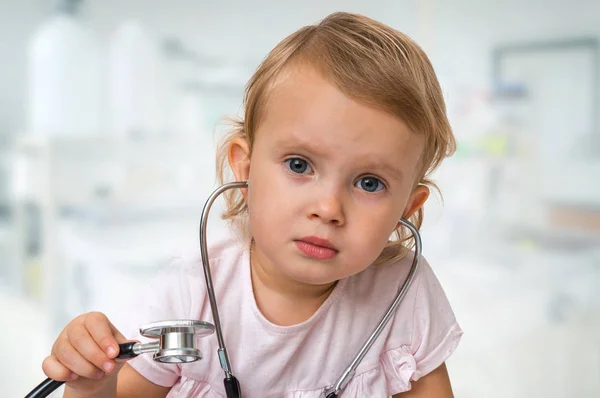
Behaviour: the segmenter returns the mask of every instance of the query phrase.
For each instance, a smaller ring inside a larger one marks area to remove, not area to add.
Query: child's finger
[[[108,373],[115,369],[115,364],[100,347],[98,344],[90,334],[86,328],[78,328],[75,332],[71,331],[68,335],[68,339],[70,343],[86,360],[105,372]]]
[[[55,355],[50,355],[44,359],[42,364],[42,368],[45,374],[50,378],[54,380],[61,381],[68,381],[73,380],[78,377],[78,376],[69,369],[58,360]]]
[[[136,340],[127,339],[126,337],[122,335],[118,329],[111,323],[110,322],[110,326],[114,336],[119,343],[132,342],[130,341],[136,342]],[[132,358],[130,357],[128,358],[113,358],[118,365],[118,366],[122,366],[122,364]]]
[[[62,364],[76,374],[83,377],[93,379],[99,379],[105,376],[105,373],[83,357],[69,342],[64,342],[57,351],[53,353],[61,364]]]
[[[89,313],[84,321],[85,326],[89,333],[99,346],[109,358],[115,358],[119,352],[119,346],[113,332],[111,323],[105,315],[101,313]]]
[[[118,342],[121,343],[128,341],[129,341],[126,337],[122,335],[120,331],[109,321],[109,324],[113,334]]]

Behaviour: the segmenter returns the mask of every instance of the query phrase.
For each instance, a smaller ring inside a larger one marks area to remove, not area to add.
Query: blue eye
[[[300,174],[304,174],[307,170],[311,170],[310,166],[306,160],[299,158],[290,158],[285,161],[285,163],[290,170],[295,173]]]
[[[377,178],[373,177],[363,177],[354,185],[361,189],[367,192],[376,192],[381,190],[385,188],[385,186],[382,181]]]

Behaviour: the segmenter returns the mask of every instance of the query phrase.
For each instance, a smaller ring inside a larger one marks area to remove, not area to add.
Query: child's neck
[[[337,283],[335,282],[325,285],[310,285],[287,279],[262,264],[252,256],[250,265],[252,284],[255,300],[260,311],[267,320],[279,326],[289,326],[301,323],[310,318],[327,299]]]

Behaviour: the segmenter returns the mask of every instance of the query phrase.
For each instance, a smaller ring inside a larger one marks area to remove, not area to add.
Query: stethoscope
[[[202,354],[197,347],[196,340],[200,337],[205,337],[216,332],[219,347],[217,351],[221,367],[225,373],[224,384],[227,398],[242,398],[240,383],[233,374],[231,364],[224,340],[208,259],[206,234],[208,215],[214,200],[224,192],[233,188],[248,188],[248,181],[225,184],[216,189],[210,196],[204,206],[201,217],[199,235],[202,262],[214,324],[195,320],[172,320],[156,322],[140,328],[141,336],[159,340],[151,343],[135,343],[131,342],[120,344],[120,351],[117,358],[132,358],[144,353],[153,353],[153,360],[163,363],[179,364],[193,362],[202,359]],[[337,398],[346,385],[353,377],[356,369],[389,321],[408,290],[414,278],[420,260],[422,249],[421,237],[416,227],[406,219],[401,219],[400,223],[411,231],[415,242],[415,253],[411,267],[406,278],[386,312],[373,331],[350,363],[333,384],[323,389],[322,397],[327,398]],[[65,382],[48,378],[28,394],[25,398],[39,398],[46,397]]]

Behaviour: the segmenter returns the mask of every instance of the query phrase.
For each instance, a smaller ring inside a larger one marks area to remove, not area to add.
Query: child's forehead
[[[270,89],[262,110],[262,124],[281,124],[286,129],[296,124],[310,128],[327,127],[333,128],[337,127],[342,128],[350,133],[354,132],[359,135],[364,131],[367,135],[374,130],[394,131],[403,139],[414,135],[403,119],[383,109],[383,106],[378,107],[350,96],[345,93],[334,83],[315,68],[308,65],[294,66],[285,72]]]
[[[295,60],[285,65],[273,76],[267,84],[266,90],[263,94],[270,100],[278,97],[282,95],[298,89],[297,86],[302,86],[307,83],[314,84],[330,84],[329,80],[319,69],[314,63],[300,60]],[[268,105],[268,100],[264,103]]]

